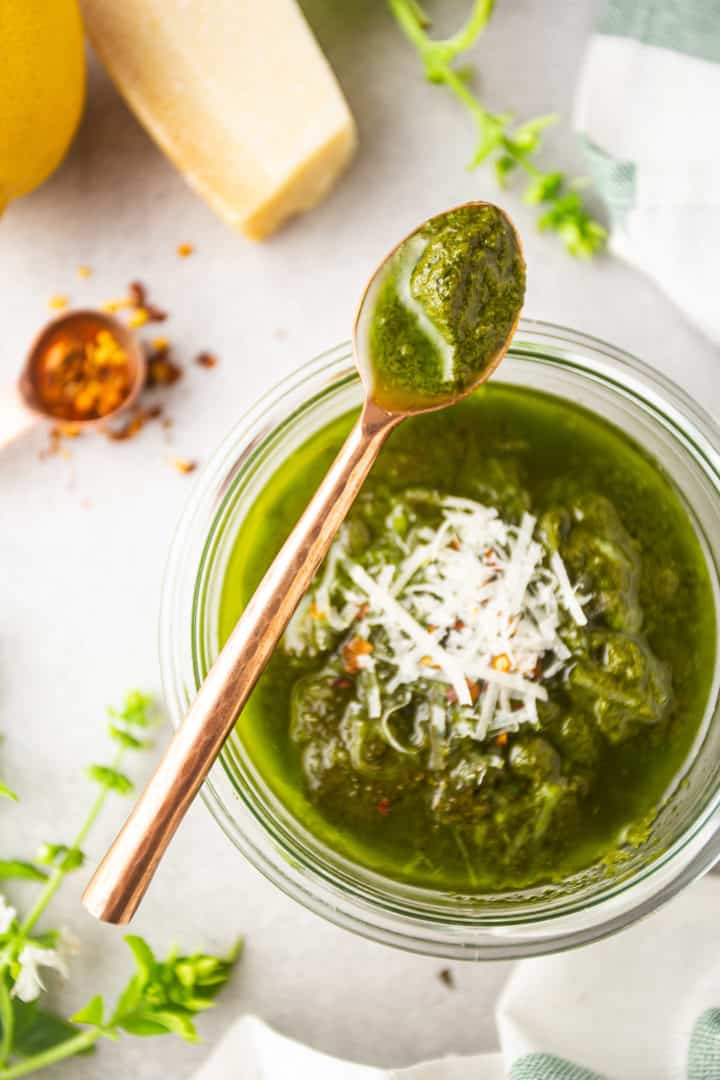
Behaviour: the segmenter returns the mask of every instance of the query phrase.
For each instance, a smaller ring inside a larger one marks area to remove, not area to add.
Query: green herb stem
[[[69,870],[60,865],[53,870],[30,911],[23,921],[20,927],[20,935],[28,935],[34,927],[61,886]],[[76,836],[70,848],[70,852],[79,851],[103,808],[111,787],[107,786],[102,787],[94,802],[86,819]],[[124,755],[124,751],[121,747],[115,756],[112,765],[113,770],[119,768]]]
[[[0,1068],[0,1080],[14,1080],[19,1077],[25,1076],[83,1052],[91,1048],[103,1034],[102,1030],[96,1027],[78,1034],[50,1048],[11,1066]]]
[[[510,113],[492,113],[486,109],[469,85],[464,73],[454,66],[458,57],[471,48],[485,28],[493,10],[493,0],[475,0],[464,25],[453,35],[444,39],[433,39],[428,32],[429,21],[417,0],[387,0],[390,11],[405,36],[418,52],[427,78],[433,83],[444,85],[462,104],[474,119],[478,130],[478,143],[470,165],[471,169],[488,160],[493,162],[499,183],[504,187],[508,176],[519,169],[531,179],[524,193],[525,201],[540,206],[539,228],[554,230],[563,240],[568,251],[575,256],[590,257],[604,246],[607,234],[603,226],[593,219],[577,190],[578,185],[559,171],[544,171],[531,160],[541,147],[541,132],[556,118],[540,117],[516,126]]]
[[[14,1034],[14,1018],[10,992],[4,976],[0,975],[0,1023],[2,1027],[0,1042],[0,1067],[4,1066],[9,1058],[12,1047]]]

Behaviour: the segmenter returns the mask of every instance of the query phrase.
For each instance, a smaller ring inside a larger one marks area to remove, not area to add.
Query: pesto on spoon
[[[359,367],[366,361],[373,400],[390,411],[414,411],[441,407],[469,391],[489,375],[504,354],[504,348],[517,322],[525,291],[525,267],[517,235],[509,219],[495,205],[470,204],[431,219],[399,244],[372,281],[364,300],[356,329],[356,344]]]
[[[83,900],[90,913],[109,922],[127,923],[134,913],[172,836],[193,800],[327,552],[390,432],[407,416],[451,405],[486,380],[506,353],[518,320],[524,295],[525,267],[515,229],[500,208],[479,201],[448,211],[424,223],[391,251],[379,266],[363,295],[355,322],[354,352],[366,394],[361,414],[328,473],[267,572],[204,681],[188,713],[128,819],[85,891]]]

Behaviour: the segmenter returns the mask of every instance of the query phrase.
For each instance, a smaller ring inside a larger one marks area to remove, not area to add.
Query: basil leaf
[[[92,765],[87,768],[86,773],[89,778],[103,787],[116,792],[122,795],[128,795],[132,794],[134,790],[134,786],[131,780],[126,775],[111,767],[100,765]]]
[[[25,879],[37,881],[44,881],[47,877],[47,873],[32,863],[18,860],[0,860],[0,879]]]
[[[53,1048],[79,1033],[79,1029],[69,1022],[56,1015],[38,1007],[36,1002],[25,1003],[14,997],[12,1003],[14,1024],[13,1053],[23,1057],[29,1057]],[[93,1052],[92,1047],[84,1053]]]
[[[104,1009],[103,996],[97,995],[71,1018],[72,1022],[80,1024],[85,1024],[93,1026],[101,1026],[103,1021]]]
[[[132,952],[135,960],[139,985],[141,989],[146,986],[152,977],[156,962],[154,955],[149,945],[140,937],[136,935],[126,935],[125,940]]]

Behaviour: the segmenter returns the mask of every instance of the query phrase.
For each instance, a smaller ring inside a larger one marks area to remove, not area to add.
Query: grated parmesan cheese
[[[363,694],[369,718],[379,718],[386,741],[405,754],[409,751],[395,738],[390,723],[392,695],[411,691],[419,682],[445,685],[444,705],[435,696],[416,705],[414,745],[428,737],[433,764],[442,761],[442,749],[452,738],[469,737],[478,741],[537,722],[537,702],[549,699],[545,682],[565,671],[573,658],[560,633],[568,618],[580,627],[588,623],[582,607],[586,599],[575,592],[560,554],[547,550],[536,536],[536,517],[526,512],[518,526],[506,523],[494,509],[465,498],[440,496],[437,492],[414,491],[407,494],[408,502],[426,502],[438,509],[438,526],[415,525],[403,543],[395,545],[400,561],[372,565],[372,573],[349,555],[341,536],[335,543],[312,595],[332,627],[348,629],[348,610],[363,608],[362,618],[349,630],[373,642],[372,656],[362,657]],[[291,624],[286,648],[298,648],[299,626]],[[307,620],[308,607],[303,605],[295,619]]]

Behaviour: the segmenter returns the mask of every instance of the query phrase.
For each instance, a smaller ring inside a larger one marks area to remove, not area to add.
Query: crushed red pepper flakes
[[[148,311],[141,307],[137,307],[128,319],[128,326],[131,328],[136,329],[144,325],[151,320]]]
[[[480,694],[480,684],[468,678],[465,679],[470,695],[472,704],[475,704]]]
[[[377,810],[381,815],[386,816],[389,814],[390,806],[390,800],[386,797],[382,797],[375,806]]]
[[[181,378],[183,369],[171,359],[169,344],[162,340],[161,347],[154,348],[146,355],[147,363],[147,375],[145,389],[151,389],[158,387],[171,386]]]
[[[342,646],[343,665],[348,674],[356,674],[361,668],[360,657],[371,654],[373,650],[372,643],[360,637],[356,636]]]
[[[139,281],[132,281],[128,287],[128,298],[132,305],[137,308],[145,307],[147,299],[147,290],[143,283]]]
[[[461,631],[465,629],[466,625],[464,621],[457,617],[453,625],[454,630]]]
[[[502,747],[506,745],[508,741],[508,735],[506,732],[502,732],[496,737],[495,741],[498,746]]]
[[[340,676],[333,679],[330,685],[335,689],[351,689],[353,685],[352,681],[346,677]]]
[[[183,474],[187,474],[191,473],[197,469],[198,463],[194,461],[178,458],[173,459],[173,464],[178,471]]]
[[[449,541],[449,545],[452,550],[459,551],[461,547],[460,543],[457,537],[453,536]]]
[[[441,670],[441,666],[433,661],[431,655],[425,655],[420,658],[420,664],[425,667],[435,670]]]
[[[132,281],[128,287],[128,295],[125,306],[132,306],[135,310],[128,323],[132,326],[143,325],[148,322],[159,322],[167,320],[167,313],[149,301],[147,288],[141,281]]]
[[[369,611],[369,602],[363,602],[358,608],[355,616],[356,620],[361,621],[366,618]]]
[[[200,352],[195,358],[195,363],[202,368],[210,369],[216,367],[218,363],[217,357],[213,354],[209,352]]]

